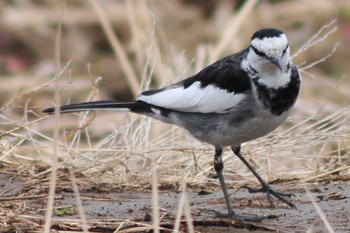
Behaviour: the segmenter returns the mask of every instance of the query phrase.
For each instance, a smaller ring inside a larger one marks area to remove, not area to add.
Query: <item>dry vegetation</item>
[[[244,48],[253,32],[262,27],[276,27],[285,31],[289,38],[295,63],[302,69],[303,83],[301,96],[290,119],[285,125],[269,136],[244,144],[243,151],[265,179],[271,181],[277,179],[291,180],[297,178],[299,183],[327,178],[333,175],[350,176],[350,87],[348,61],[350,54],[350,5],[348,0],[336,0],[246,1],[187,1],[48,1],[44,2],[34,1],[1,1],[0,6],[0,89],[2,96],[0,103],[0,171],[27,177],[41,183],[42,190],[31,192],[34,196],[44,191],[54,190],[55,181],[50,173],[58,168],[58,183],[63,176],[70,182],[84,186],[108,183],[113,187],[132,189],[147,188],[152,185],[152,174],[156,167],[157,181],[160,185],[171,185],[178,189],[183,180],[193,186],[200,186],[212,179],[213,148],[194,140],[183,130],[157,122],[147,118],[124,113],[96,113],[47,117],[40,112],[44,108],[61,103],[78,102],[96,99],[112,99],[125,100],[133,98],[141,91],[152,87],[163,86],[191,75],[218,58]],[[226,172],[234,175],[229,183],[233,185],[254,181],[254,178],[240,162],[228,152],[224,158]],[[81,175],[74,179],[73,171]]]

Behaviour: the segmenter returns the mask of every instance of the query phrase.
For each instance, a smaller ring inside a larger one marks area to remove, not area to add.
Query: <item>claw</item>
[[[266,185],[268,184],[264,185],[260,188],[252,188],[245,185],[238,188],[237,191],[244,188],[245,189],[247,189],[249,193],[255,193],[262,192],[266,193],[267,199],[269,203],[271,208],[274,208],[275,206],[275,205],[272,199],[271,194],[277,198],[281,201],[288,205],[289,207],[297,209],[295,205],[289,201],[284,198],[285,197],[289,197],[296,196],[293,194],[286,193],[275,191],[268,185]]]
[[[240,187],[237,189],[237,191],[241,189],[247,189],[249,193],[253,193],[264,192],[263,188],[252,188],[248,186],[244,185]]]

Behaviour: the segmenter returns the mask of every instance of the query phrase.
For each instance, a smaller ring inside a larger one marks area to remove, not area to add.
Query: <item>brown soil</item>
[[[263,215],[269,217],[259,223],[237,222],[227,219],[215,218],[210,210],[226,211],[223,197],[219,188],[215,187],[216,191],[208,193],[199,191],[197,187],[188,192],[195,230],[199,232],[315,232],[328,232],[325,222],[320,217],[302,185],[289,185],[282,182],[273,185],[279,191],[296,194],[291,199],[298,209],[292,209],[275,200],[277,205],[274,209],[269,208],[265,196],[261,194],[247,194],[246,190],[230,189],[234,207],[237,213],[247,215]],[[90,232],[114,232],[118,227],[121,231],[127,229],[133,232],[153,232],[146,226],[152,224],[152,195],[149,189],[129,190],[117,189],[107,185],[98,186],[84,185],[82,181],[80,193],[89,226]],[[18,177],[12,173],[0,171],[0,232],[41,232],[44,224],[46,203],[47,187],[38,182],[30,181]],[[311,193],[317,203],[336,232],[350,232],[350,181],[348,177],[335,181],[319,184],[308,184]],[[52,228],[59,232],[65,230],[81,232],[81,223],[76,206],[76,199],[69,183],[59,178],[58,188],[56,192],[55,207],[61,207],[55,211]],[[164,187],[160,194],[160,204],[161,226],[166,229],[173,229],[181,193],[175,191],[171,188]],[[180,228],[183,232],[187,231],[185,217]],[[161,232],[171,232],[171,230],[164,230]],[[208,191],[214,188],[208,186]]]

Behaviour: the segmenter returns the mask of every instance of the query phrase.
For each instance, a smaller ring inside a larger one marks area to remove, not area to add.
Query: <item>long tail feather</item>
[[[61,113],[68,113],[85,111],[100,110],[112,110],[129,111],[139,112],[146,111],[150,108],[149,107],[146,103],[141,101],[127,102],[105,101],[96,101],[92,102],[87,102],[67,105],[61,106],[59,109]],[[45,113],[50,114],[54,114],[55,110],[55,108],[48,108],[42,111]]]

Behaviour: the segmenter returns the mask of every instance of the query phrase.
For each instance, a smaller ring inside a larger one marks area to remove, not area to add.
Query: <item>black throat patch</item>
[[[292,66],[291,75],[291,80],[286,86],[278,88],[270,88],[265,85],[258,82],[258,77],[253,79],[253,81],[256,86],[259,100],[260,100],[264,107],[270,110],[271,113],[275,115],[280,115],[291,108],[294,104],[296,100],[299,93],[300,87],[300,76],[296,68]]]

